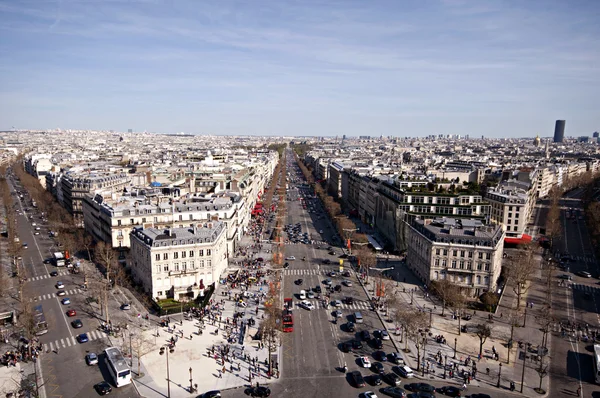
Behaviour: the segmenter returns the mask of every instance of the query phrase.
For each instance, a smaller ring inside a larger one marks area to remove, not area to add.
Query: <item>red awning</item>
[[[511,244],[524,244],[529,243],[532,241],[532,237],[530,235],[524,234],[523,234],[521,238],[505,237],[504,242],[504,243]]]

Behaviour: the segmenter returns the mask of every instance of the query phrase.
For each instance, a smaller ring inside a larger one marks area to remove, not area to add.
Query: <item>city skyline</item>
[[[599,28],[594,22],[599,6],[588,2],[562,4],[478,3],[458,0],[422,2],[286,2],[262,1],[251,6],[222,2],[197,3],[180,1],[123,1],[93,2],[61,1],[0,2],[1,47],[6,55],[0,69],[0,107],[1,129],[20,128],[45,129],[56,128],[155,132],[226,135],[329,136],[423,136],[433,134],[452,134],[493,137],[553,136],[555,119],[567,120],[565,136],[591,135],[600,125],[594,95],[600,87],[597,77],[600,54],[594,50]]]

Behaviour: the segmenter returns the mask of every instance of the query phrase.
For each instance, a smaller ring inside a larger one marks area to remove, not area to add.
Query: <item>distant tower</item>
[[[537,135],[533,142],[533,145],[536,147],[540,147],[541,143],[541,139],[540,139],[539,135]]]
[[[600,133],[598,132],[594,132],[593,134],[593,138],[597,138],[600,137]]]
[[[549,149],[549,139],[546,139],[545,150],[545,158],[548,159],[549,159],[550,152]]]
[[[564,139],[565,121],[566,120],[556,120],[554,135],[554,142],[557,143],[562,143]]]

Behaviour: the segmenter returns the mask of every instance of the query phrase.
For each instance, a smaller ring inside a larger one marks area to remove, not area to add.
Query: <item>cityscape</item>
[[[0,397],[71,398],[102,396],[158,398],[318,397],[411,398],[600,397],[600,117],[594,105],[599,87],[596,4],[476,2],[454,0],[384,2],[267,0],[249,3],[173,1],[36,1],[0,3],[1,46],[7,56],[0,77]]]

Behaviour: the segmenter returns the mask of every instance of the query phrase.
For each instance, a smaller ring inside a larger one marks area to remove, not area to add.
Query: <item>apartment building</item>
[[[447,279],[459,286],[463,293],[471,297],[477,297],[487,291],[495,291],[502,266],[504,230],[499,225],[484,225],[480,220],[449,218],[445,217],[427,220],[416,219],[411,223],[407,237],[408,241],[407,265],[425,284],[429,284],[433,281]]]
[[[537,187],[532,187],[529,183],[515,180],[502,181],[498,186],[488,189],[486,197],[491,206],[490,218],[492,222],[500,224],[506,232],[506,242],[516,244],[531,241],[531,236],[527,233],[527,227],[533,213],[536,200]]]
[[[156,299],[173,298],[177,300],[192,299],[203,293],[206,287],[218,281],[227,267],[226,248],[226,238],[225,223],[216,221],[199,224],[185,228],[160,229],[156,228],[137,228],[133,230],[130,237],[132,262],[131,267],[133,278],[142,285],[147,294]]]
[[[108,200],[98,194],[94,196],[88,195],[84,197],[83,204],[84,225],[86,230],[97,240],[110,243],[114,248],[121,248],[124,253],[131,247],[130,234],[135,228],[159,228],[172,227],[185,228],[199,222],[222,221],[225,226],[227,247],[227,253],[234,253],[237,244],[242,237],[244,228],[240,226],[238,217],[241,209],[245,207],[245,200],[237,193],[230,192],[217,195],[189,195],[178,200],[164,196],[150,197],[142,196],[122,196],[117,200]]]

